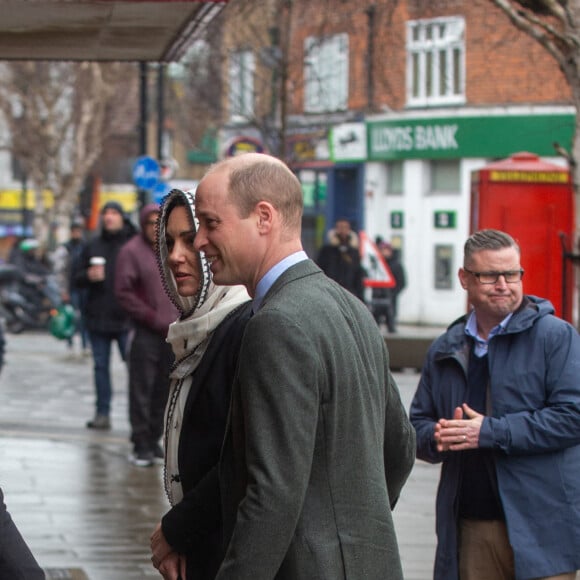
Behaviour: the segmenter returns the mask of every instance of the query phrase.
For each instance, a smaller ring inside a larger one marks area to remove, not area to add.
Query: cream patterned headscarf
[[[209,265],[203,253],[198,254],[200,277],[201,282],[198,290],[194,296],[181,296],[178,292],[174,276],[168,264],[168,252],[166,240],[166,228],[169,215],[176,206],[186,206],[193,231],[197,232],[199,224],[195,216],[195,193],[191,191],[185,192],[174,188],[165,198],[161,207],[156,248],[159,266],[167,294],[180,313],[179,318],[169,326],[167,342],[171,344],[175,357],[175,362],[170,375],[171,380],[171,389],[166,410],[165,433],[165,486],[171,505],[177,503],[183,496],[178,474],[178,455],[179,437],[185,404],[191,385],[192,374],[201,361],[214,331],[230,312],[250,299],[245,288],[241,286],[217,286],[212,281]]]

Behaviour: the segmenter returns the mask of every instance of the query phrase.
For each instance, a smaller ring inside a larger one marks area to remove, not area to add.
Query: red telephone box
[[[574,197],[571,176],[569,170],[560,166],[542,161],[534,154],[523,152],[501,161],[494,162],[472,173],[471,204],[471,231],[489,228],[498,229],[509,233],[520,245],[522,256],[521,264],[525,271],[523,281],[525,293],[549,299],[556,309],[556,314],[570,321],[572,317],[573,277],[572,266],[568,260],[564,265],[562,237],[570,243],[573,237],[575,219],[574,212]]]

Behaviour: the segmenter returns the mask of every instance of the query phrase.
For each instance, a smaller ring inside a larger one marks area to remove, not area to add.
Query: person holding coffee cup
[[[87,275],[88,279],[92,282],[99,282],[104,281],[105,277],[105,272],[106,258],[99,256],[95,256],[90,259],[90,263],[89,267],[87,271]]]
[[[114,201],[108,201],[101,209],[101,229],[99,234],[87,243],[79,259],[74,277],[75,283],[78,287],[87,288],[87,296],[85,310],[85,318],[94,360],[94,379],[96,394],[95,416],[86,423],[87,429],[111,429],[110,414],[111,410],[112,388],[110,369],[111,345],[116,342],[124,361],[130,325],[129,318],[115,297],[114,286],[117,256],[121,248],[136,232],[136,228],[126,217],[121,205]]]

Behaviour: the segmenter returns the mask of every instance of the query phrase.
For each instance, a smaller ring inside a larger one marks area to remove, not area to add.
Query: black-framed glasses
[[[520,282],[524,274],[524,270],[520,268],[516,270],[503,271],[499,272],[498,271],[478,272],[472,271],[464,267],[464,270],[478,279],[481,284],[496,284],[500,276],[503,276],[506,283],[515,283]]]

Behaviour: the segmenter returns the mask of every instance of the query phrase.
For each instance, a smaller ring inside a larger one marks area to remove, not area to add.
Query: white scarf
[[[174,322],[169,328],[168,341],[172,346],[177,359],[171,374],[171,384],[165,419],[165,490],[172,506],[181,501],[183,494],[179,473],[178,462],[179,442],[185,407],[192,383],[192,374],[201,361],[214,331],[230,312],[249,299],[246,289],[241,285],[231,287],[216,287],[216,291],[204,305],[188,319]],[[214,302],[213,309],[207,308],[208,302]]]

